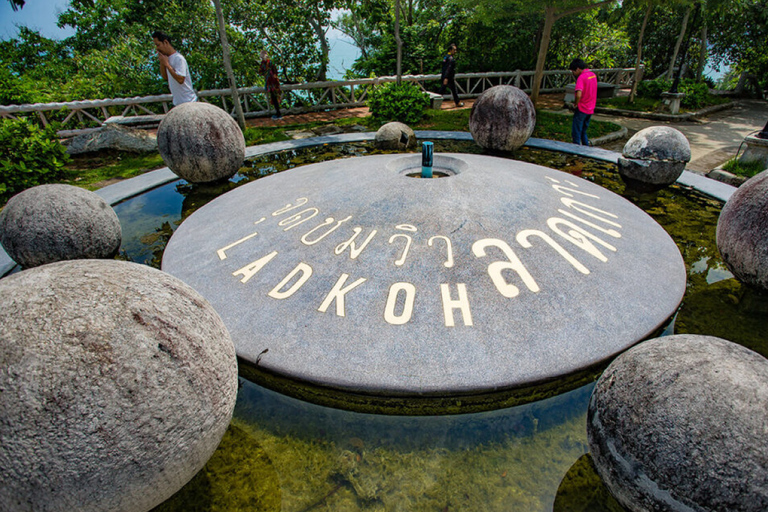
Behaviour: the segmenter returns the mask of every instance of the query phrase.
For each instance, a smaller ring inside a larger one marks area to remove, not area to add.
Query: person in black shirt
[[[464,104],[460,101],[456,86],[455,79],[456,63],[455,56],[457,52],[457,45],[452,43],[449,46],[447,55],[443,59],[442,65],[440,94],[446,94],[446,87],[450,88],[456,107],[462,107]]]

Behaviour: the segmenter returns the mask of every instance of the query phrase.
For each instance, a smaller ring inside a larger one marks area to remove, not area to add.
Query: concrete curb
[[[606,135],[596,138],[591,141],[592,145],[597,146],[627,137],[628,133],[628,128],[622,125],[622,129],[616,132],[610,133]]]
[[[164,167],[100,189],[95,192],[111,205],[115,204],[172,181],[181,180],[169,168]],[[375,138],[375,132],[362,132],[331,135],[246,147],[245,158],[251,158],[288,150],[331,144],[369,141]],[[620,153],[591,146],[582,146],[569,143],[544,139],[530,138],[524,145],[533,148],[557,151],[617,164]],[[689,171],[685,170],[677,182],[725,202],[737,188]],[[473,141],[472,135],[467,132],[437,131],[415,131],[417,139],[427,139]],[[17,266],[0,245],[0,277],[6,275]],[[626,136],[626,127],[621,130],[595,140],[616,136],[623,132]]]

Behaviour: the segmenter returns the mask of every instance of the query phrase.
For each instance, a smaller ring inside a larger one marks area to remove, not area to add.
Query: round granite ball
[[[175,174],[191,183],[205,183],[228,179],[234,175],[243,164],[245,152],[245,143],[243,135],[239,127],[232,117],[223,110],[210,104],[202,102],[189,102],[174,107],[165,117],[159,126],[157,136],[159,151],[165,163]]]
[[[54,184],[37,186],[26,190],[11,198],[0,215],[0,243],[11,258],[23,267],[28,268],[63,260],[95,258],[113,258],[118,252],[121,242],[121,227],[118,217],[109,204],[96,194],[81,188],[68,185]]]
[[[404,124],[399,122],[389,122],[380,127],[375,136],[374,142],[376,147],[382,149],[403,150],[416,147],[416,137],[414,132],[411,128]]]
[[[536,121],[535,107],[527,94],[517,87],[506,85],[499,85],[488,89],[479,96],[473,105],[470,116],[469,125],[470,131],[476,143],[483,148],[502,151],[514,151],[523,145],[531,135],[535,127]]]
[[[612,493],[623,506],[632,511],[713,511],[735,510],[746,512],[768,511],[768,437],[766,433],[768,394],[768,360],[743,346],[714,337],[694,335],[675,335],[651,340],[640,344],[616,358],[598,380],[589,404],[587,422],[589,446],[598,472]]]
[[[238,388],[236,350],[218,314],[199,294],[178,279],[148,266],[110,260],[76,260],[45,265],[0,279],[0,433],[0,511],[148,511],[174,494],[198,472],[214,452],[230,422]]]
[[[741,281],[768,291],[768,169],[753,177],[740,186],[733,194],[722,209],[718,221],[716,234],[717,246],[728,268]]]
[[[653,126],[641,130],[631,137],[624,147],[622,154],[618,161],[619,173],[624,180],[631,184],[643,184],[655,186],[660,188],[674,183],[684,171],[686,164],[691,158],[690,144],[687,139],[679,130],[666,126]]]

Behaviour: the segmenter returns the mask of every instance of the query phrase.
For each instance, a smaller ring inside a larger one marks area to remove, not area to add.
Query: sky
[[[61,39],[71,35],[75,32],[70,28],[60,29],[56,26],[58,14],[66,9],[69,4],[69,0],[26,0],[25,6],[17,11],[13,11],[8,0],[0,0],[0,39],[5,40],[13,38],[18,34],[17,25],[25,26],[38,30],[44,36],[51,39]]]

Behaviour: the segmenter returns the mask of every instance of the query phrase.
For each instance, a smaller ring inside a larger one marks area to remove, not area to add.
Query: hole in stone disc
[[[456,157],[439,154],[435,154],[433,164],[433,178],[442,178],[451,177],[467,170],[469,166],[466,161]],[[422,167],[421,165],[422,159],[421,155],[409,155],[390,161],[386,166],[387,169],[410,178],[421,178]]]
[[[442,178],[451,176],[454,174],[449,171],[443,170],[438,170],[433,168],[432,178]],[[412,178],[422,178],[421,174],[421,170],[414,172],[407,172],[405,176]],[[430,179],[429,177],[424,179]]]

